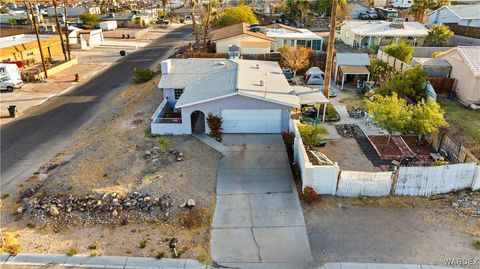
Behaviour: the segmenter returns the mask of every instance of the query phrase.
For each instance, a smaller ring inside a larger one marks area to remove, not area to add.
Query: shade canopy
[[[309,105],[326,104],[331,102],[324,96],[324,95],[320,90],[319,88],[315,88],[300,86],[294,86],[294,89],[295,93],[299,98],[299,103],[302,105]]]
[[[366,75],[370,74],[370,73],[366,66],[351,66],[341,65],[340,68],[342,72],[345,76],[347,74],[354,75]]]

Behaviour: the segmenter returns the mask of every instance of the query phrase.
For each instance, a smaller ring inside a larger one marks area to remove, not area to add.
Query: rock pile
[[[480,194],[477,192],[462,191],[456,195],[451,197],[447,200],[456,211],[458,216],[463,217],[470,216],[480,218]]]
[[[162,219],[168,218],[173,202],[171,195],[164,195],[160,197],[151,196],[147,193],[132,192],[122,195],[114,193],[96,194],[87,195],[80,198],[76,198],[71,195],[58,196],[58,197],[24,198],[22,202],[22,206],[18,208],[16,212],[28,216],[30,220],[35,220],[39,225],[60,224],[81,224],[85,225],[90,224],[123,223],[130,221],[158,221]]]

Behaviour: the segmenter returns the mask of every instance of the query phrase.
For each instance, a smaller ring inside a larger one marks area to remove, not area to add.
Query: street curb
[[[0,254],[0,263],[1,267],[11,266],[17,268],[25,267],[26,268],[31,268],[37,266],[47,266],[52,267],[56,266],[61,267],[77,267],[100,268],[136,269],[137,268],[160,268],[183,269],[209,269],[210,265],[204,265],[197,261],[192,259],[181,259],[165,258],[161,259],[138,257],[116,256],[99,256],[95,257],[85,256],[74,256],[51,254],[19,254],[15,256],[7,254]]]

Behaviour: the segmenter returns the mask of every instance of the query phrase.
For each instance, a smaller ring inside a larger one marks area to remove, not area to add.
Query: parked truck
[[[100,22],[99,27],[104,31],[108,31],[113,30],[118,28],[117,23],[116,21],[103,21],[105,22]]]
[[[1,65],[0,63],[0,90],[7,90],[11,93],[14,89],[18,89],[22,87],[23,87],[23,83],[20,71],[17,65],[15,64],[2,63]]]
[[[390,8],[377,7],[375,8],[378,13],[378,17],[383,20],[389,20],[391,21],[399,17],[398,11],[396,9]]]

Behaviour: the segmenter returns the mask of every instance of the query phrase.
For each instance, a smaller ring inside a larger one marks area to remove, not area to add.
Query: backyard
[[[440,103],[446,114],[446,119],[449,124],[448,131],[450,133],[457,139],[466,146],[477,159],[480,158],[480,110],[474,110],[466,108],[457,103],[453,102],[449,100],[440,100]]]

